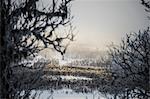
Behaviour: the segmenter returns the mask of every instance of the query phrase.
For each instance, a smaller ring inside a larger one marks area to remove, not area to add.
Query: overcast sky
[[[149,15],[144,11],[144,7],[140,4],[140,0],[74,0],[72,3],[72,15],[74,15],[73,24],[76,28],[75,32],[77,32],[76,40],[71,46],[77,47],[75,46],[78,44],[80,48],[82,44],[82,46],[87,46],[93,48],[98,48],[102,50],[104,50],[106,47],[107,44],[108,46],[111,42],[118,43],[120,42],[121,38],[125,37],[126,32],[127,33],[136,32],[140,29],[143,29],[147,27],[148,25],[147,15]]]

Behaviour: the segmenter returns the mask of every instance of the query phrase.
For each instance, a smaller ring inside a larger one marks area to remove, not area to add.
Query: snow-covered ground
[[[100,93],[96,91],[92,93],[76,93],[70,89],[60,89],[62,90],[57,90],[52,93],[50,90],[42,90],[44,91],[38,90],[38,91],[33,90],[31,94],[32,97],[37,91],[37,97],[39,95],[41,96],[38,97],[34,99],[107,99],[105,96]]]
[[[22,59],[18,64],[19,65],[23,64],[28,67],[30,67],[34,66],[34,64],[39,62],[40,63],[46,63],[50,61],[46,58],[40,55],[38,55],[34,57],[30,57],[26,59]]]
[[[91,78],[83,77],[79,76],[81,77],[77,76],[59,76],[63,79],[68,80],[93,80]]]
[[[92,78],[83,77],[81,76],[77,76],[65,75],[66,76],[62,75],[60,76],[56,76],[48,75],[50,76],[45,75],[44,77],[43,75],[43,78],[57,80],[59,78],[61,78],[63,80],[92,80]]]

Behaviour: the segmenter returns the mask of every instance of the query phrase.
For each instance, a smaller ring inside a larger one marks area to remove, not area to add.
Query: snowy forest
[[[138,32],[134,32],[126,33],[119,43],[119,44],[112,43],[107,46],[108,50],[102,51],[97,49],[91,50],[87,48],[83,49],[81,45],[77,50],[72,47],[73,51],[69,49],[71,45],[75,42],[80,34],[76,37],[76,29],[81,26],[74,26],[74,21],[73,21],[76,16],[72,14],[72,10],[71,9],[74,5],[75,0],[46,0],[44,3],[44,0],[0,0],[0,99],[149,99],[150,97],[150,27],[148,26],[144,29],[139,28]],[[149,15],[150,15],[150,0],[137,0],[143,8],[142,10]],[[146,16],[145,15],[149,26],[150,16]],[[65,98],[64,94],[65,95],[69,95],[75,98]],[[79,94],[78,98],[74,97]]]

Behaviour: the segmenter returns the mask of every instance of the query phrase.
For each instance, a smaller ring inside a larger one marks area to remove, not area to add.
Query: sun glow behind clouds
[[[72,5],[72,12],[75,18],[74,19],[73,25],[75,25],[78,31],[79,31],[77,35],[75,43],[72,45],[80,44],[78,45],[83,44],[87,45],[90,47],[97,47],[101,49],[105,49],[106,45],[108,45],[112,42],[116,43],[120,42],[121,38],[125,36],[126,33],[136,32],[140,29],[143,29],[147,27],[149,23],[148,24],[147,15],[148,14],[144,11],[144,7],[140,4],[139,0],[75,0]]]

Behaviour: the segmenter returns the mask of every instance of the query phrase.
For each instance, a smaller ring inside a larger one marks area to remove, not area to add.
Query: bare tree
[[[68,42],[73,40],[73,36],[72,32],[71,27],[69,33],[61,33],[57,30],[61,30],[70,24],[72,18],[70,15],[70,5],[69,5],[72,0],[49,0],[49,5],[47,6],[42,5],[42,3],[38,0],[1,0],[0,3],[1,8],[0,9],[0,92],[1,98],[8,99],[12,97],[12,94],[13,90],[10,78],[12,78],[12,68],[11,64],[13,63],[17,63],[21,58],[25,58],[30,55],[33,55],[43,49],[49,47],[54,49],[59,52],[63,55],[66,51],[67,45],[64,45],[64,42]]]
[[[141,4],[145,7],[145,11],[149,13],[150,13],[150,1],[148,0],[141,0]],[[150,16],[148,16],[149,21],[150,20]]]
[[[123,39],[120,45],[121,46],[115,46],[117,45],[110,46],[110,51],[109,53],[110,57],[109,61],[111,61],[112,62],[108,64],[111,65],[111,71],[110,69],[111,74],[111,78],[108,84],[109,88],[116,92],[113,94],[116,94],[114,98],[116,98],[118,94],[119,95],[127,99],[132,98],[148,99],[150,96],[150,92],[149,88],[150,84],[150,31],[149,26],[147,29],[143,31],[138,31],[140,32],[136,33],[127,34],[125,39]],[[147,0],[141,0],[141,4],[145,7],[145,11],[149,13],[150,11],[150,2]],[[148,19],[150,19],[149,17],[148,15]]]
[[[150,7],[150,2],[147,0],[141,0],[141,4],[145,6],[146,7],[146,11],[148,11],[149,13]]]
[[[143,31],[144,32],[139,31],[139,33],[135,33],[127,34],[126,39],[122,40],[122,42],[119,47],[113,46],[115,47],[111,48],[110,54],[112,58],[112,62],[114,66],[115,65],[121,73],[116,75],[112,86],[115,85],[119,86],[120,85],[122,86],[127,94],[125,95],[128,99],[129,97],[134,98],[134,97],[148,99],[149,96],[150,98],[150,92],[149,88],[150,82],[150,60],[150,32],[149,27],[148,29]],[[116,83],[118,84],[115,84]]]

